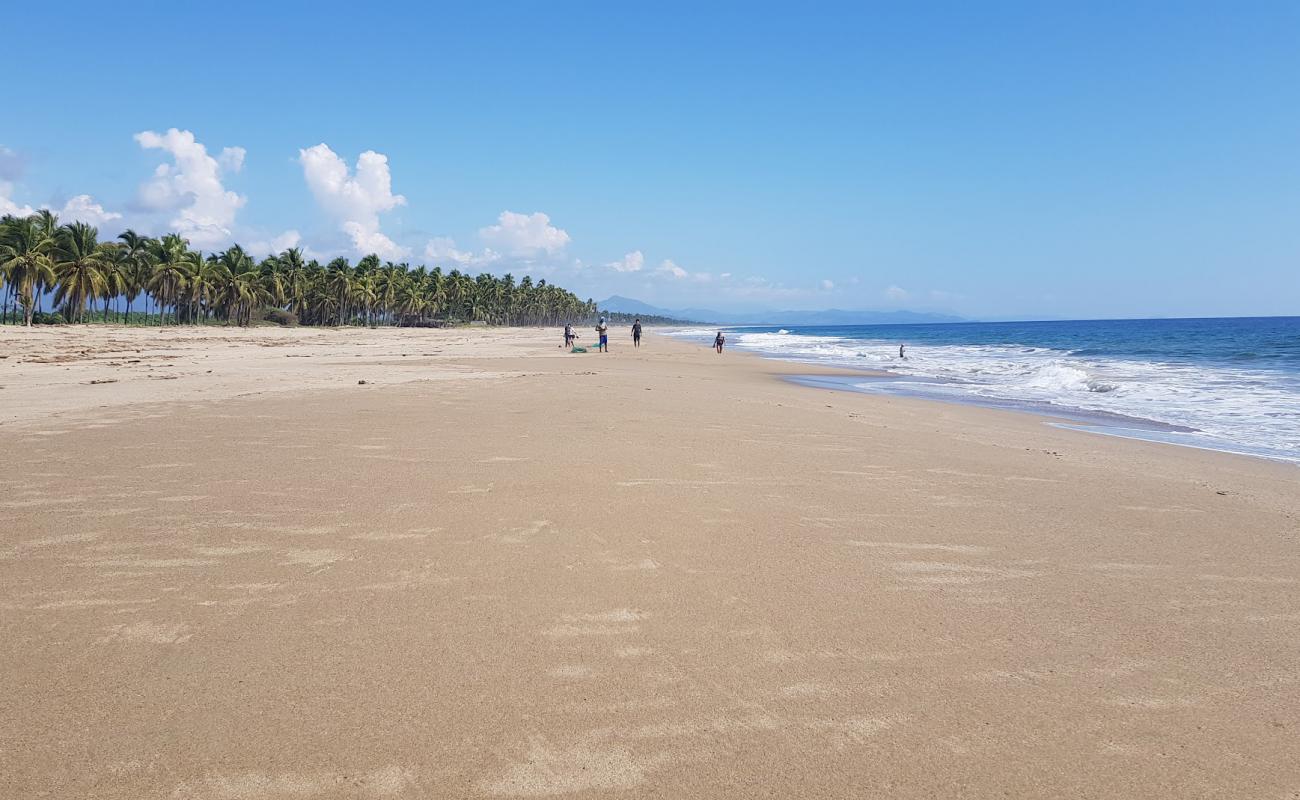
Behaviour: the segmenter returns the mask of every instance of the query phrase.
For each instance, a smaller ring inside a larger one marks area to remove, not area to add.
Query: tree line
[[[294,247],[259,260],[236,244],[221,252],[205,254],[190,247],[189,241],[175,233],[153,238],[128,230],[112,241],[100,241],[96,227],[80,222],[62,224],[50,210],[23,217],[0,217],[0,315],[4,322],[28,325],[46,316],[41,307],[47,295],[62,322],[85,322],[97,307],[108,322],[112,305],[123,323],[132,318],[132,308],[140,301],[146,318],[159,325],[196,324],[213,321],[242,325],[266,318],[283,324],[429,326],[469,321],[503,325],[552,325],[594,319],[597,305],[546,281],[482,274],[473,277],[461,271],[381,261],[375,254],[363,257],[354,265],[342,257],[323,264]]]

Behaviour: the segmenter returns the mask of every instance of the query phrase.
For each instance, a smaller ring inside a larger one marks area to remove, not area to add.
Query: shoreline
[[[1294,470],[1271,462],[1054,428],[1032,415],[790,384],[791,364],[649,336],[638,351],[616,330],[610,355],[562,353],[558,331],[528,329],[391,337],[385,332],[143,342],[141,364],[108,368],[113,356],[77,340],[71,360],[0,366],[5,403],[58,388],[63,405],[0,427],[11,470],[0,478],[0,637],[0,706],[15,723],[0,733],[0,750],[24,755],[0,776],[0,795],[122,799],[521,797],[941,796],[957,785],[977,796],[1281,796],[1299,783],[1300,709],[1286,702],[1300,661],[1300,563]],[[88,385],[89,376],[114,369],[118,383]]]
[[[1136,414],[1061,404],[1053,400],[1036,400],[984,395],[976,393],[949,393],[909,389],[909,384],[950,384],[948,379],[892,371],[888,368],[828,364],[816,359],[733,345],[733,351],[745,353],[764,359],[811,367],[829,367],[844,370],[846,378],[826,382],[840,384],[843,390],[878,396],[906,397],[962,406],[1019,412],[1063,422],[1065,426],[1092,433],[1262,459],[1300,467],[1300,454],[1260,444],[1253,444],[1211,434],[1200,428]],[[792,373],[790,380],[816,388],[828,388],[816,379],[801,382],[799,373]],[[693,328],[679,328],[669,335],[682,340],[696,341],[681,335],[683,331],[693,333]]]
[[[1150,419],[1064,407],[1056,408],[1034,407],[1026,403],[974,397],[939,397],[923,393],[902,391],[896,393],[873,390],[854,384],[853,380],[907,381],[909,376],[879,371],[864,371],[835,380],[836,376],[817,377],[793,374],[786,377],[790,381],[808,388],[824,390],[833,386],[843,391],[854,391],[871,396],[894,396],[965,407],[974,407],[1029,415],[1064,429],[1232,455],[1261,459],[1300,468],[1300,458],[1253,451],[1244,446],[1229,443],[1219,446],[1174,438],[1180,434],[1202,432],[1196,429]],[[784,361],[777,357],[754,354],[762,358]]]

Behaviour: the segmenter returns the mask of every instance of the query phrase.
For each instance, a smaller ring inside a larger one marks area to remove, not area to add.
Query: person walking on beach
[[[599,337],[598,348],[598,352],[608,352],[608,326],[604,317],[601,317],[596,328]]]
[[[632,335],[634,343],[634,347],[639,347],[641,338],[642,328],[639,318],[636,318],[632,327]]]
[[[572,349],[575,336],[574,335],[572,325],[571,323],[566,323],[564,329],[564,346],[567,348]]]
[[[713,343],[717,353],[721,354],[725,343],[725,334],[719,329]]]

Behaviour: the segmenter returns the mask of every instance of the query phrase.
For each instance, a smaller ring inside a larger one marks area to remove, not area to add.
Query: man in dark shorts
[[[599,337],[598,348],[598,352],[608,352],[608,326],[604,317],[601,317],[596,328]]]
[[[717,353],[721,354],[725,343],[725,334],[719,329],[714,341],[714,346]]]
[[[564,329],[564,347],[571,349],[574,341],[574,335],[572,326],[570,323],[566,323]]]
[[[638,317],[634,322],[632,329],[632,335],[634,343],[634,347],[639,347],[642,333],[642,327]]]

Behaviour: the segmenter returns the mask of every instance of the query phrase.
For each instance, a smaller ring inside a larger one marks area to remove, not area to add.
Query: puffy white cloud
[[[691,272],[681,267],[670,259],[665,259],[654,272],[657,275],[675,280],[686,280],[697,283],[707,283],[715,281],[715,276],[708,272]],[[730,279],[732,273],[726,273],[719,278],[724,281]]]
[[[485,245],[480,252],[459,249],[453,238],[444,236],[428,239],[424,251],[425,258],[437,263],[452,264],[460,267],[481,266],[498,262],[525,262],[518,265],[526,269],[545,272],[556,268],[555,258],[560,255],[571,240],[567,232],[552,225],[549,216],[544,213],[522,214],[506,210],[500,214],[496,224],[480,228],[478,232]],[[639,251],[625,255],[624,260],[606,265],[619,271],[631,271],[640,269],[644,262],[644,256]]]
[[[644,265],[644,256],[641,251],[637,250],[625,254],[622,259],[612,262],[606,263],[606,267],[620,273],[628,273],[641,271]]]
[[[249,254],[260,257],[278,254],[287,249],[298,247],[301,241],[301,236],[299,231],[290,229],[268,240],[256,240],[249,243],[245,249]]]
[[[60,218],[63,223],[77,221],[96,226],[121,218],[121,213],[107,211],[89,195],[83,194],[70,198],[61,209],[52,209]],[[28,216],[47,206],[36,208],[26,204],[20,205],[12,199],[13,184],[0,180],[0,216],[9,215],[20,217]]]
[[[227,147],[223,149],[218,157],[218,162],[222,168],[236,173],[241,171],[243,166],[246,153],[245,148],[239,147]]]
[[[526,215],[506,210],[499,215],[498,224],[482,228],[479,232],[480,238],[490,246],[494,247],[513,257],[533,258],[543,254],[553,256],[562,251],[571,240],[567,232],[552,225],[548,215],[540,212]]]
[[[657,269],[657,273],[679,279],[684,279],[689,277],[689,273],[670,259],[665,259]]]
[[[358,157],[354,173],[350,174],[346,163],[325,144],[320,144],[300,151],[299,158],[307,184],[322,209],[335,220],[352,241],[358,255],[374,253],[382,258],[392,259],[406,256],[410,250],[398,245],[381,231],[379,215],[407,202],[403,196],[392,193],[390,172],[387,157],[373,151],[365,151]]]
[[[232,228],[237,213],[247,198],[225,188],[222,182],[223,169],[237,172],[242,166],[245,151],[241,148],[226,148],[215,159],[190,131],[171,128],[165,134],[147,130],[134,135],[141,148],[162,150],[171,155],[174,163],[158,165],[152,178],[140,186],[139,197],[142,204],[149,209],[170,212],[174,215],[168,224],[198,247],[215,247],[229,242],[232,237]]]
[[[81,194],[71,198],[58,213],[63,221],[78,221],[97,226],[122,218],[122,214],[108,211],[88,194]]]
[[[452,262],[458,264],[467,264],[473,261],[474,253],[457,249],[455,241],[450,237],[435,237],[427,242],[424,253],[426,258],[436,262]]]
[[[885,297],[892,302],[901,302],[907,300],[910,295],[908,291],[896,285],[890,285],[884,292]]]
[[[826,291],[834,290],[834,284],[831,280],[823,279],[820,283],[821,288]]]
[[[0,216],[7,215],[12,215],[18,217],[24,217],[35,213],[36,209],[27,205],[19,205],[12,199],[13,185],[11,182],[0,180]]]

